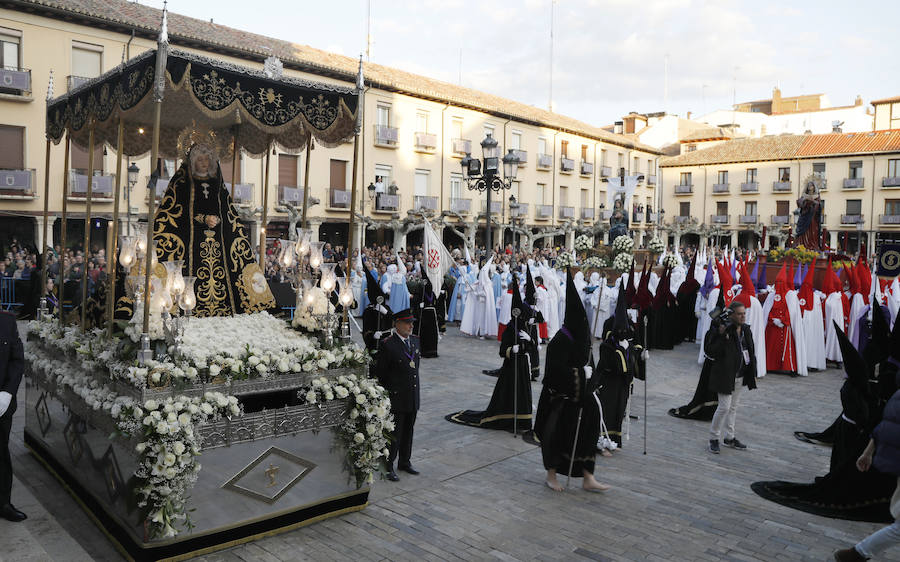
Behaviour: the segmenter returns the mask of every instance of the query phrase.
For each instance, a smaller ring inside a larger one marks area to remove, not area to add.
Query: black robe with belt
[[[414,332],[419,336],[421,348],[421,356],[425,358],[438,358],[439,322],[440,315],[438,307],[441,303],[435,297],[434,293],[423,286],[413,297],[411,305],[415,319]]]
[[[695,342],[698,319],[695,313],[696,300],[699,292],[699,288],[696,282],[692,283],[689,280],[684,282],[677,292],[674,331],[675,329],[675,344],[685,341]]]
[[[373,303],[366,307],[362,314],[363,340],[367,350],[371,354],[377,353],[379,340],[375,338],[375,332],[378,331],[382,332],[382,338],[390,334],[393,322],[391,309],[384,303],[383,305],[388,313],[379,313],[375,308],[376,304]]]
[[[504,331],[500,346],[500,356],[504,358],[488,407],[484,411],[467,410],[448,415],[444,418],[451,422],[483,428],[512,430],[515,424],[516,431],[526,431],[532,428],[531,364],[529,354],[525,347],[526,342],[517,338],[515,331],[511,328]],[[518,353],[513,352],[512,347],[518,343],[520,347]],[[514,421],[513,411],[518,413]]]
[[[642,350],[641,346],[631,344],[628,349],[623,349],[608,339],[600,345],[600,354],[595,374],[599,377],[599,386],[598,394],[602,410],[603,420],[611,439],[621,448],[623,422],[626,415],[633,379],[640,376],[640,362],[639,357]]]
[[[588,390],[584,369],[577,358],[583,354],[574,352],[573,346],[578,345],[560,329],[547,346],[545,373],[534,426],[534,434],[541,446],[544,467],[548,470],[555,469],[558,474],[569,475],[569,466],[572,461],[571,476],[582,477],[583,471],[594,472],[596,449],[599,432],[600,416],[596,401]],[[571,455],[574,442],[575,446],[574,463]]]

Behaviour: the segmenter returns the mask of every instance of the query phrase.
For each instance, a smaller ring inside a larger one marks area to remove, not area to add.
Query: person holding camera
[[[718,406],[712,418],[708,450],[716,455],[721,451],[719,442],[724,424],[725,428],[724,445],[741,450],[746,449],[746,445],[740,442],[735,435],[735,423],[738,398],[743,385],[751,390],[755,389],[756,363],[755,347],[750,329],[745,323],[746,309],[742,303],[734,301],[715,318],[706,337],[705,352],[711,364],[709,388],[718,395]]]

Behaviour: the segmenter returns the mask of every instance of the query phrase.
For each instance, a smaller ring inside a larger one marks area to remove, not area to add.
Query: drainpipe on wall
[[[593,184],[593,188],[592,209],[595,214],[593,224],[596,225],[601,218],[597,213],[598,210],[597,205],[597,177],[600,172],[597,168],[597,148],[600,143],[595,141],[594,146],[593,165],[594,163]],[[596,239],[595,244],[596,246]]]
[[[868,261],[870,253],[874,252],[875,248],[875,230],[876,224],[874,219],[875,215],[874,210],[875,182],[876,172],[875,174],[876,160],[876,155],[873,153],[872,158],[873,165],[872,172],[872,186],[870,202],[870,214],[871,228],[868,238],[871,240],[867,240],[867,253],[866,257]]]
[[[551,226],[555,226],[556,222],[555,204],[556,196],[556,182],[557,170],[556,166],[557,164],[556,160],[557,142],[556,142],[559,131],[554,133],[553,142],[552,186],[551,201],[552,210],[551,211]]]

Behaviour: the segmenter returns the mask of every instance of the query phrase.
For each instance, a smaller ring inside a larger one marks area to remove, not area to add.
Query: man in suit
[[[408,308],[394,314],[394,331],[379,342],[377,360],[375,372],[379,382],[389,393],[395,425],[388,461],[388,480],[398,482],[399,478],[394,470],[394,462],[399,456],[398,469],[414,475],[419,474],[413,467],[410,462],[414,425],[420,402],[419,381],[419,368],[420,356],[419,337],[412,335],[414,317]]]
[[[9,440],[13,416],[16,409],[16,396],[24,371],[24,356],[23,345],[18,334],[15,316],[7,312],[0,312],[0,517],[13,522],[18,522],[26,519],[26,515],[11,504],[12,466],[9,450]]]

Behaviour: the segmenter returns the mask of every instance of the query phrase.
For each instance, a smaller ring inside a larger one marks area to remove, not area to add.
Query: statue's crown
[[[215,131],[202,126],[198,126],[194,120],[191,125],[180,132],[177,141],[177,146],[178,154],[187,157],[187,154],[194,145],[201,144],[208,146],[215,152],[219,160],[231,160],[233,149],[232,144],[226,139]]]

